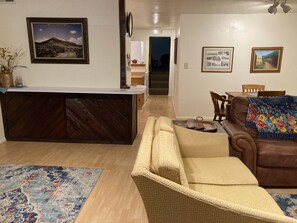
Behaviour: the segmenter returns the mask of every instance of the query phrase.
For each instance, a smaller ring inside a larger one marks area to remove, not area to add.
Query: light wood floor
[[[144,125],[148,116],[158,116],[162,115],[174,118],[175,116],[170,98],[166,96],[150,96],[143,109],[139,111],[138,118],[138,133],[133,145],[80,144],[58,143],[24,142],[7,142],[0,144],[0,164],[45,165],[82,167],[99,168],[103,168],[104,170],[98,182],[80,213],[75,223],[147,223],[146,215],[141,198],[133,181],[130,176],[136,157]]]
[[[175,116],[170,98],[166,96],[150,96],[143,109],[138,112],[138,133],[133,145],[78,144],[60,143],[22,142],[7,142],[0,144],[0,164],[47,165],[55,165],[80,167],[103,168],[104,170],[97,184],[93,190],[77,219],[75,223],[147,223],[147,219],[140,195],[130,176],[137,152],[145,122],[148,116],[158,116],[162,115],[174,118]],[[286,193],[297,193],[297,189],[270,189],[269,192]]]

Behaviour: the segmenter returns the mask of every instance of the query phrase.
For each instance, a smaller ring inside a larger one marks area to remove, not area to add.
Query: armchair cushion
[[[181,156],[184,158],[199,157],[224,157],[229,156],[229,150],[228,135],[225,133],[218,133],[214,134],[205,132],[195,131],[178,126],[174,125],[174,129],[180,149]]]
[[[188,186],[187,178],[185,174],[184,167],[181,158],[179,154],[179,150],[178,146],[175,141],[173,134],[165,131],[159,131],[155,137],[153,141],[152,152],[152,165],[151,167],[154,173],[158,174],[158,175],[182,185]]]
[[[173,131],[172,120],[170,118],[162,116],[161,116],[156,120],[154,134],[157,135],[160,130],[161,130],[173,133],[174,129]]]
[[[242,205],[246,207],[253,208],[263,211],[268,212],[275,214],[282,214],[282,211],[276,203],[271,196],[267,196],[267,191],[263,188],[252,186],[221,186],[215,185],[193,184],[189,184],[190,188],[201,193],[216,197],[229,202],[235,203],[239,205]],[[252,195],[252,199],[250,199],[251,197]]]
[[[195,183],[200,184],[223,185],[258,185],[257,179],[255,177],[250,171],[238,158],[234,157],[219,157],[215,158],[183,158],[184,165],[189,184]]]

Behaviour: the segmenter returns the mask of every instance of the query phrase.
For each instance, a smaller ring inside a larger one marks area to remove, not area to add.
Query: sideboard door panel
[[[5,132],[7,139],[20,140],[32,139],[33,138],[38,141],[41,140],[48,140],[61,139],[65,138],[67,134],[66,123],[64,118],[65,110],[65,103],[63,97],[56,94],[38,93],[33,94],[29,93],[13,93],[7,92],[2,98],[2,108]]]
[[[131,98],[136,96],[130,95],[88,95],[70,95],[66,100],[66,111],[67,123],[68,137],[75,141],[91,141],[109,143],[132,143],[136,135],[132,136],[133,131],[132,118],[136,111],[132,112],[133,104]]]

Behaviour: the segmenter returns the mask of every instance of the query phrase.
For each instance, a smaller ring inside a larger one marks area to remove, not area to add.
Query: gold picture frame
[[[251,56],[250,73],[280,73],[281,68],[283,51],[283,47],[253,47],[251,52]]]

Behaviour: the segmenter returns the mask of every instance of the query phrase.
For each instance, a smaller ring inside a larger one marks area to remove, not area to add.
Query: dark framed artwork
[[[51,18],[31,17],[27,17],[27,25],[29,42],[31,61],[33,63],[54,63],[77,64],[89,64],[89,55],[88,32],[88,27],[87,18]]]
[[[178,38],[175,38],[174,43],[174,64],[177,64],[177,56],[178,42]]]
[[[279,73],[281,68],[283,49],[283,47],[254,47],[253,49],[252,47],[251,58],[250,73]]]
[[[231,73],[232,71],[233,63],[234,47],[203,47],[202,50],[202,59],[201,72],[226,73]]]

